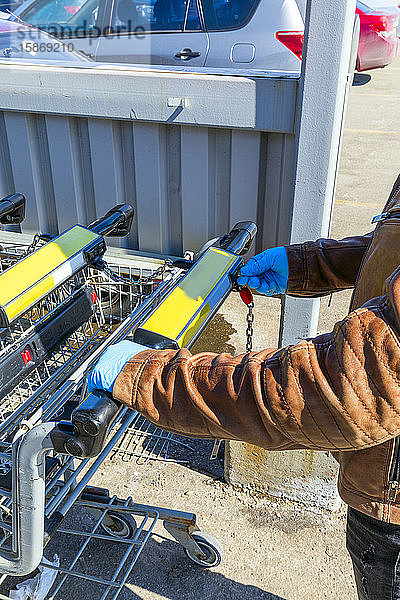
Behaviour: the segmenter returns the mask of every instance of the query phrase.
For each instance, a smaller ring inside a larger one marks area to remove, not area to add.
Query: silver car
[[[75,51],[72,43],[54,38],[46,33],[20,23],[12,22],[0,18],[0,60],[5,59],[31,61],[32,59],[42,61],[65,61],[72,62],[87,63],[89,60],[81,54]]]
[[[303,37],[303,22],[296,0],[27,0],[13,13],[25,22],[71,43],[96,61],[107,62],[171,65],[204,66],[216,68],[236,68],[287,71],[299,71]]]

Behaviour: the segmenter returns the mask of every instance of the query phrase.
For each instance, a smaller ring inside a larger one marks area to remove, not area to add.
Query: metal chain
[[[247,322],[246,337],[246,351],[248,352],[252,351],[253,344],[253,340],[254,328],[253,329],[254,315],[253,311],[254,307],[254,302],[252,302],[248,304],[248,312],[246,318]]]
[[[93,266],[108,276],[112,281],[122,283],[129,284],[144,285],[152,283],[158,278],[162,279],[168,269],[172,268],[173,262],[171,259],[165,259],[162,265],[148,276],[146,277],[143,276],[136,279],[123,276],[114,270],[110,268],[106,261],[99,258]],[[42,234],[37,233],[34,236],[30,245],[26,249],[21,256],[22,258],[35,251],[40,243],[47,241]]]
[[[37,233],[36,233],[33,238],[31,243],[30,244],[21,255],[21,259],[22,258],[26,256],[36,250],[39,243],[44,241],[41,234]]]
[[[148,276],[146,277],[143,276],[136,279],[131,278],[131,279],[121,275],[117,272],[110,268],[106,262],[102,260],[98,260],[94,266],[99,270],[106,274],[112,281],[126,283],[124,284],[131,283],[137,285],[144,285],[152,283],[158,278],[162,278],[168,269],[172,267],[173,261],[170,259],[166,259],[162,265]]]

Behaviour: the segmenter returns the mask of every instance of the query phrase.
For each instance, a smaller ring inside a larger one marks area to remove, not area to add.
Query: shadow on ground
[[[271,594],[256,586],[243,584],[212,570],[202,569],[192,563],[183,555],[182,548],[176,543],[168,539],[163,539],[159,536],[155,536],[147,546],[146,564],[138,564],[130,579],[131,583],[135,586],[163,596],[169,600],[191,600],[195,597],[204,599],[233,600],[285,600],[282,598]],[[157,582],[153,576],[154,564],[152,558],[157,556],[164,558],[157,564],[162,570],[162,577],[157,577]],[[137,589],[133,594],[131,589],[131,595],[124,593],[124,600],[143,600],[144,596]],[[196,590],[195,596],[192,592]]]
[[[195,600],[200,598],[204,600],[283,600],[286,599],[263,590],[256,586],[243,584],[227,577],[215,570],[204,569],[191,562],[185,555],[183,548],[176,542],[161,535],[153,534],[146,544],[144,551],[139,557],[117,600]],[[83,575],[112,579],[114,573],[119,564],[125,548],[119,542],[105,543],[104,540],[94,539],[73,567]],[[87,600],[112,600],[115,589],[104,596],[105,589],[103,585],[83,579],[69,576],[65,583],[55,596],[51,595],[52,600],[75,600],[83,598]],[[81,544],[75,536],[57,533],[46,549],[47,558],[52,559],[55,552],[61,553],[62,567],[69,570]],[[86,512],[73,509],[73,514],[67,520],[77,529],[85,527],[91,519]]]
[[[155,536],[148,544],[146,548],[146,557],[137,564],[127,583],[128,589],[124,590],[121,600],[148,600],[154,597],[161,597],[170,600],[193,600],[198,597],[204,600],[262,600],[285,600],[285,599],[263,590],[256,586],[243,584],[212,570],[203,569],[190,562],[184,555],[181,547],[173,541],[165,539],[159,542],[160,536]],[[156,578],[154,574],[155,567],[158,572]]]

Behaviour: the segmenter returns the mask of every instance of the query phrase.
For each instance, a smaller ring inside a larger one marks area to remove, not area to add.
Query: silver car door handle
[[[199,57],[201,53],[199,52],[193,51],[189,48],[185,48],[181,51],[176,53],[174,57],[179,58],[183,60],[190,60],[188,59]]]

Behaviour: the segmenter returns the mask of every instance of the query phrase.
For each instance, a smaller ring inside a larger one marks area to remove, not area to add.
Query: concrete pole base
[[[335,511],[339,509],[342,503],[337,491],[336,485],[338,468],[337,463],[328,452],[308,450],[302,450],[279,452],[270,452],[256,446],[241,442],[230,442],[226,444],[225,467],[225,478],[231,484],[254,489],[259,492],[266,493],[274,497],[283,498],[324,509]]]

